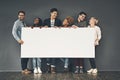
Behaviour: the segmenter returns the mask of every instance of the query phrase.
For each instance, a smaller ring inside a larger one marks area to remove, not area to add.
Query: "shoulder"
[[[81,23],[85,25],[83,26],[87,26],[88,25],[86,20]]]
[[[13,23],[19,23],[19,20],[17,20]]]
[[[95,29],[100,32],[101,30],[99,26],[96,26]]]
[[[86,26],[89,28],[90,28],[90,25]]]
[[[15,21],[14,24],[17,24],[15,25],[20,24],[20,20],[19,19]]]
[[[96,29],[100,29],[100,27],[99,26],[95,26]]]
[[[60,19],[56,18],[56,20],[61,21]]]
[[[55,19],[57,22],[61,22],[61,20],[57,18]]]

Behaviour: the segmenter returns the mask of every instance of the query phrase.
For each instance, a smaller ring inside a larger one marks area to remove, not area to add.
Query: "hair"
[[[51,7],[50,12],[54,12],[54,11],[58,12],[57,8],[52,8]]]
[[[87,19],[87,14],[85,12],[81,12],[78,14],[78,18],[80,14],[81,15],[84,14],[86,16],[84,20],[85,22]]]
[[[68,22],[69,24],[70,27],[74,22],[74,18],[70,16],[69,16],[65,18]]]
[[[42,26],[42,22],[41,18],[37,17],[35,18],[34,19],[34,20],[37,19],[39,20],[39,24],[38,22],[37,26]],[[34,27],[36,24],[33,24]]]
[[[79,15],[82,15],[83,14],[87,16],[88,15],[84,12],[80,12]]]
[[[98,18],[94,17],[93,17],[90,17],[95,19],[95,23],[97,26],[99,21]]]
[[[21,12],[22,13],[25,15],[25,11],[18,11],[18,16]]]

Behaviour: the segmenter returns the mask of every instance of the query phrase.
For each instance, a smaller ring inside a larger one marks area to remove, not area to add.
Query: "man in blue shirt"
[[[18,14],[18,18],[14,23],[12,31],[12,34],[13,36],[20,45],[24,44],[24,42],[25,41],[21,40],[21,31],[22,27],[26,27],[26,24],[24,22],[25,16],[25,12],[23,11],[19,11]],[[27,69],[27,65],[29,58],[21,58],[21,61],[22,73],[30,73],[32,72]]]

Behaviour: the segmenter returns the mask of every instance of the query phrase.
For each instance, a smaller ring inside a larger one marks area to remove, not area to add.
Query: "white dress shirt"
[[[94,28],[95,30],[95,45],[99,45],[99,42],[101,38],[101,31],[100,27],[96,26],[93,27],[89,26],[87,27],[90,28]]]

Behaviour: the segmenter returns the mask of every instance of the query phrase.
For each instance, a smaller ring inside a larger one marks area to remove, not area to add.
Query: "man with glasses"
[[[26,24],[24,22],[25,16],[25,12],[23,11],[19,11],[18,14],[18,18],[14,23],[12,31],[12,34],[13,36],[20,45],[24,44],[24,42],[25,41],[21,40],[21,31],[22,27],[26,27]],[[21,58],[21,61],[22,73],[28,74],[32,72],[27,69],[27,65],[29,58]]]

